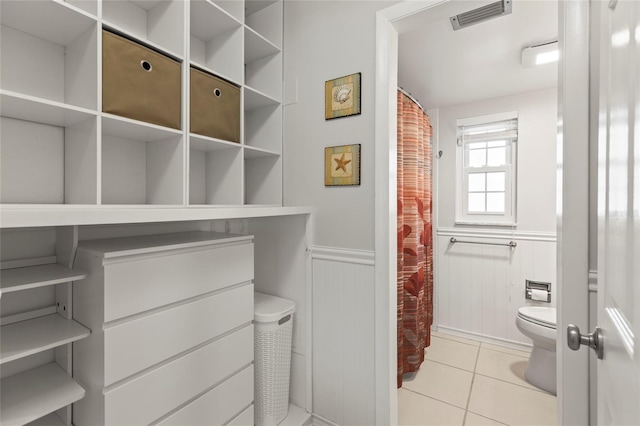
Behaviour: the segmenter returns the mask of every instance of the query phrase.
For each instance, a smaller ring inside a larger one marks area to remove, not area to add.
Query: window
[[[457,121],[457,174],[456,223],[499,225],[515,225],[516,153],[518,130],[517,111],[508,113],[462,119]]]

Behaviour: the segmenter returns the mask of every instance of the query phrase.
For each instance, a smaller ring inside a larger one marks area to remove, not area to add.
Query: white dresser
[[[180,233],[86,241],[79,242],[75,266],[87,272],[87,278],[73,289],[74,319],[93,331],[88,338],[73,345],[73,376],[87,391],[87,396],[73,406],[74,425],[147,425],[242,424],[253,421],[253,291],[254,265],[252,236],[198,232]]]

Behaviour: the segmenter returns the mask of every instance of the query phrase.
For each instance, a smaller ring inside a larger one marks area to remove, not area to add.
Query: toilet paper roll
[[[531,295],[531,300],[547,302],[548,300],[548,294],[546,290],[534,289],[530,289]]]

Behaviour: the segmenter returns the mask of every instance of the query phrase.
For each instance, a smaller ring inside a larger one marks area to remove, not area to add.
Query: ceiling
[[[557,63],[526,68],[521,65],[521,53],[523,48],[557,39],[558,35],[558,4],[556,0],[513,0],[511,14],[492,19],[454,32],[448,17],[494,2],[482,0],[452,0],[403,19],[396,24],[399,34],[399,57],[398,84],[410,93],[427,109],[443,107],[510,95],[557,86]]]

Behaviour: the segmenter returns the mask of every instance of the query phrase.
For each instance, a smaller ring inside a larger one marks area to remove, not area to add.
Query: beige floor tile
[[[478,351],[478,347],[434,336],[431,339],[431,346],[426,348],[425,359],[437,362],[469,371],[473,371],[475,366]]]
[[[403,387],[407,389],[438,400],[465,409],[472,384],[473,373],[468,371],[427,360],[425,360],[420,369],[411,379],[403,381]]]
[[[488,349],[481,346],[479,353],[475,373],[502,380],[536,390],[540,390],[528,383],[523,376],[528,364],[528,358]]]
[[[505,424],[478,415],[470,412],[467,412],[464,425],[467,426],[501,426]]]
[[[530,351],[520,350],[505,347],[482,342],[480,347],[506,353],[519,356],[528,358],[530,355]]]
[[[480,342],[476,340],[469,339],[442,332],[432,332],[431,335],[434,336],[445,339],[455,341],[462,343],[464,343],[475,346],[479,346]]]
[[[420,395],[408,390],[402,389],[398,389],[398,398],[399,426],[461,426],[463,422],[465,412],[463,410],[436,400]]]
[[[514,426],[551,426],[557,424],[556,418],[557,414],[556,397],[545,393],[529,389],[513,384],[475,374],[468,410],[473,413]]]

